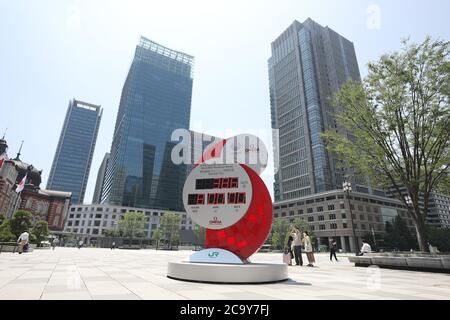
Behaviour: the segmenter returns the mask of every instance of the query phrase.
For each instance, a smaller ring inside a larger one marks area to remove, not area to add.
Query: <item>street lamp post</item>
[[[358,252],[358,243],[357,241],[355,229],[353,215],[351,207],[350,196],[350,192],[352,191],[352,187],[350,182],[345,181],[343,184],[343,190],[347,195],[348,202],[349,208],[350,217],[352,225],[353,235],[354,239],[355,251],[356,255]]]

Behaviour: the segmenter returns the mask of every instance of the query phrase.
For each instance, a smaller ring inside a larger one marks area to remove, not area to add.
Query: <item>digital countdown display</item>
[[[242,218],[248,210],[252,197],[252,190],[250,178],[243,168],[238,164],[200,164],[194,168],[188,177],[185,183],[183,193],[183,202],[189,216],[196,223],[208,229],[222,229],[234,224]]]

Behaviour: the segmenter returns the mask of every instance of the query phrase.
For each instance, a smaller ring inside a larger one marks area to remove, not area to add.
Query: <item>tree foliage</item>
[[[154,240],[156,244],[156,250],[158,249],[160,241],[162,238],[162,231],[159,229],[157,229],[153,231],[152,236],[152,240]]]
[[[177,243],[179,240],[180,228],[181,218],[179,214],[167,212],[161,217],[160,223],[160,227],[162,234],[163,239],[166,241],[171,250],[173,244]]]
[[[144,213],[134,212],[127,212],[119,222],[119,228],[122,232],[123,236],[128,237],[131,239],[138,236],[139,234],[143,232],[146,222],[146,217]]]
[[[16,239],[25,231],[29,232],[32,226],[32,213],[28,211],[19,210],[14,214],[12,219],[10,221],[11,232],[13,233],[16,238]]]
[[[334,97],[335,115],[336,122],[352,134],[345,135],[329,130],[323,135],[330,150],[336,153],[343,162],[343,168],[350,168],[347,173],[370,177],[371,183],[381,187],[393,187],[398,198],[408,205],[401,192],[401,187],[406,187],[413,203],[410,213],[416,225],[421,250],[425,250],[426,244],[425,222],[431,190],[441,188],[449,182],[448,176],[450,168],[450,108],[449,104],[450,84],[450,43],[426,38],[422,44],[411,44],[405,40],[403,51],[383,55],[379,60],[368,65],[368,76],[361,82],[350,82],[343,86]],[[424,211],[419,209],[419,199],[423,195]]]
[[[39,220],[32,229],[30,233],[34,235],[35,236],[35,240],[37,243],[39,245],[41,241],[45,240],[46,238],[49,234],[48,224],[47,221]]]
[[[0,241],[5,242],[14,241],[17,239],[11,231],[11,227],[10,222],[9,220],[5,219],[0,226]]]

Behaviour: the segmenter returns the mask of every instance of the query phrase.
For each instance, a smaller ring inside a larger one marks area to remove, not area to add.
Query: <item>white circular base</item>
[[[266,283],[283,281],[288,279],[287,265],[283,264],[265,264],[255,263],[239,265],[233,264],[213,264],[203,263],[181,262],[169,262],[168,267],[168,277],[173,279],[189,281],[216,283],[230,283],[234,284],[253,283]]]

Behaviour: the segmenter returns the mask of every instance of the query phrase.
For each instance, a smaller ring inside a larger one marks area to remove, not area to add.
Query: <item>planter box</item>
[[[440,269],[444,269],[440,258],[436,258],[414,257],[409,257],[408,256],[407,261],[409,267],[418,268],[423,268]]]
[[[408,266],[407,261],[405,257],[397,257],[391,256],[393,257],[372,257],[372,264],[380,266],[384,266],[401,267],[406,267]]]
[[[355,256],[351,257],[348,257],[350,263],[351,262],[356,264],[354,265],[371,265],[372,263],[372,257],[368,256]]]

